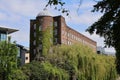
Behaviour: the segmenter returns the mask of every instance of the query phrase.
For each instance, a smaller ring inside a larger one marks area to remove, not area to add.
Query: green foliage
[[[68,79],[69,77],[66,71],[62,69],[55,66],[54,66],[48,62],[47,61],[45,62],[40,62],[34,61],[29,64],[26,64],[26,65],[22,67],[22,69],[27,76],[29,76],[29,79],[34,80],[66,80],[64,79],[70,80]]]
[[[13,70],[12,70],[11,74],[8,75],[8,79],[6,80],[27,80],[27,76],[22,72],[23,71],[19,69],[15,69]]]
[[[42,56],[46,56],[49,51],[50,47],[51,48],[53,44],[53,27],[49,27],[43,31],[42,32]]]
[[[53,45],[53,27],[51,26],[49,26],[44,30],[39,31],[39,27],[38,26],[36,30],[37,35],[36,42],[36,48],[37,54],[36,52],[35,58],[36,59],[33,59],[38,61],[42,58],[40,57],[45,57],[49,51],[50,49]],[[41,25],[39,24],[37,24],[37,26]],[[40,48],[41,48],[41,49],[40,50]]]
[[[61,46],[54,47],[53,52],[53,54],[49,54],[46,58],[46,59],[51,62],[50,63],[54,65],[67,71],[69,74],[71,78],[71,79],[86,80],[115,80],[117,76],[117,75],[114,62],[115,62],[115,58],[110,56],[99,55],[95,53],[90,49],[86,46],[79,45],[75,45],[67,46],[63,45]]]
[[[23,72],[31,79],[34,80],[116,80],[117,75],[116,68],[114,63],[115,61],[115,57],[102,55],[99,55],[93,52],[92,51],[89,47],[81,45],[82,44],[76,44],[74,45],[69,46],[65,45],[60,45],[52,47],[52,54],[51,52],[46,55],[44,60],[40,62],[33,61],[33,62],[22,67]]]
[[[57,10],[63,13],[66,13],[67,17],[68,16],[70,11],[68,9],[64,8],[65,2],[60,0],[48,0],[48,2],[46,6],[46,7],[54,5],[56,10]]]
[[[2,41],[4,42],[0,42],[0,73],[5,73],[3,75],[5,76],[2,76],[6,79],[8,79],[8,75],[11,74],[11,73],[13,69],[17,69],[17,48],[14,43],[10,43],[9,41]]]
[[[115,48],[116,52],[116,63],[117,71],[120,75],[120,26],[119,28],[120,22],[120,8],[119,10],[120,6],[120,0],[100,0],[102,1],[98,1],[96,5],[94,5],[94,9],[93,12],[95,12],[96,10],[96,12],[100,11],[100,12],[104,13],[102,17],[96,22],[87,29],[88,32],[92,34],[95,32],[97,32],[95,33],[105,38],[104,43],[105,41],[106,46],[110,47],[111,46]]]
[[[10,39],[7,41],[1,41],[0,44],[0,80],[25,80],[26,79],[24,75],[21,70],[20,71],[17,67],[17,56],[18,50],[15,43],[11,43],[10,40]]]

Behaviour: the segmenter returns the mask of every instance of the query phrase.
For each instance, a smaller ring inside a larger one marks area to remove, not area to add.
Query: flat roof
[[[0,32],[5,32],[6,33],[7,31],[8,34],[18,31],[17,29],[13,29],[4,27],[0,27]]]

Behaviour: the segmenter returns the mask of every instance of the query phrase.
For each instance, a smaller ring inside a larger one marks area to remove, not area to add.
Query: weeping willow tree
[[[27,75],[28,79],[33,80],[69,80],[69,76],[65,70],[57,67],[53,65],[47,61],[43,62],[34,61],[29,64],[24,65],[21,69],[22,69],[25,74]]]
[[[61,45],[52,47],[52,52],[51,52],[46,55],[44,60],[40,62],[37,62],[35,61],[22,67],[23,72],[31,79],[42,80],[116,80],[117,76],[117,74],[115,64],[115,57],[111,56],[99,55],[93,52],[89,47],[81,45],[82,44],[76,44],[74,45],[69,46],[65,45]]]
[[[70,80],[77,80],[75,79],[80,80],[115,80],[117,76],[117,74],[114,61],[115,61],[115,57],[102,55],[99,55],[93,52],[89,47],[81,45],[82,44],[77,45],[78,44],[69,46],[61,45],[63,46],[52,47],[54,48],[53,50],[53,54],[49,54],[46,59],[52,64],[67,71],[69,75]]]

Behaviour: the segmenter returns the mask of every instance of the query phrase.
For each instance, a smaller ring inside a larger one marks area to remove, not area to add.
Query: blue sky
[[[24,46],[29,47],[29,33],[30,23],[30,19],[35,19],[37,14],[41,11],[42,11],[45,6],[47,2],[46,1],[48,0],[0,0],[0,26],[11,28],[17,29],[20,31],[11,34],[12,38],[13,41],[17,41],[17,43],[24,45]],[[81,4],[79,8],[79,3],[81,1],[79,0],[62,0],[66,2],[65,7],[70,10],[70,15],[68,16],[59,12],[59,11],[54,10],[54,7],[49,7],[47,8],[50,13],[54,16],[60,15],[64,16],[66,21],[67,25],[81,33],[96,41],[98,46],[104,46],[103,38],[101,38],[98,36],[94,34],[95,35],[88,35],[90,34],[84,31],[93,23],[99,19],[102,14],[100,13],[92,13],[91,10],[93,9],[93,5],[97,2],[94,2],[94,0],[82,0],[82,4]],[[105,50],[109,52],[114,52],[114,50],[115,49],[111,48]],[[79,9],[79,11],[77,11],[78,7]]]

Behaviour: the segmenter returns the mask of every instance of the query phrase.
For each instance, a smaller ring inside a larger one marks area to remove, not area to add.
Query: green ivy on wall
[[[48,54],[49,50],[53,45],[53,27],[47,27],[49,28],[45,29],[46,30],[42,32],[42,56],[46,56]]]

